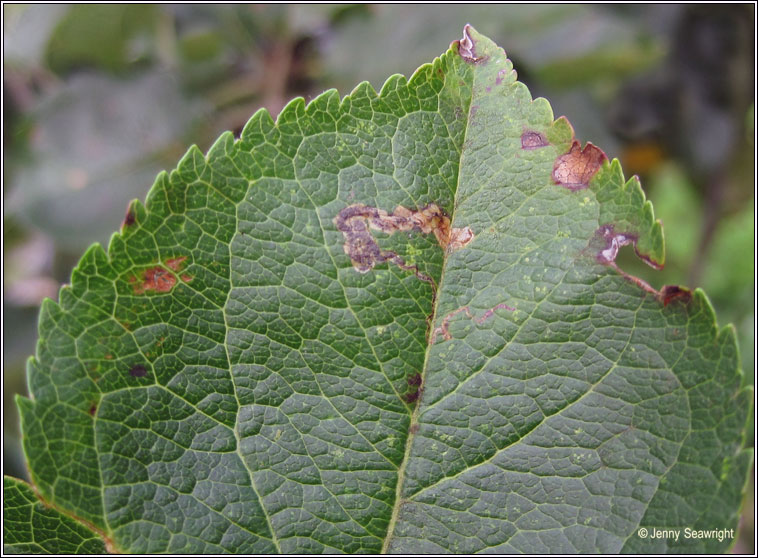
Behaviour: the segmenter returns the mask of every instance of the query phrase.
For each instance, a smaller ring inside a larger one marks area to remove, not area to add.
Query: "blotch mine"
[[[134,277],[130,278],[135,294],[143,294],[150,291],[162,293],[170,292],[176,284],[177,280],[174,274],[160,265],[144,270],[141,281]]]
[[[175,271],[179,271],[182,269],[183,265],[187,258],[186,256],[182,256],[173,258],[166,260],[166,266]]]
[[[476,45],[470,34],[471,26],[466,24],[463,30],[463,37],[457,41],[458,45],[458,51],[461,57],[468,63],[479,63],[484,61],[487,57],[484,56],[478,57],[475,50]]]
[[[392,214],[380,209],[360,204],[353,204],[341,210],[334,220],[337,229],[342,232],[345,241],[343,247],[345,253],[349,256],[354,267],[359,273],[368,273],[376,264],[388,261],[403,269],[411,271],[420,279],[436,287],[432,278],[419,270],[416,265],[407,265],[396,252],[381,250],[369,229],[380,231],[390,235],[398,231],[418,231],[424,234],[434,234],[435,238],[446,254],[463,248],[474,238],[474,234],[469,227],[455,228],[450,227],[450,219],[437,204],[432,203],[418,210],[412,210],[398,205]]]
[[[548,146],[549,143],[544,135],[538,131],[526,130],[521,137],[521,143],[522,149],[529,150],[536,149]]]
[[[570,149],[567,153],[558,157],[555,161],[552,176],[554,182],[572,191],[576,191],[587,188],[591,180],[607,157],[603,151],[589,142],[582,149],[579,141],[574,140]]]
[[[615,262],[619,249],[623,246],[632,244],[637,256],[655,269],[660,270],[662,266],[645,255],[640,253],[637,248],[638,237],[634,234],[617,232],[613,224],[607,224],[598,228],[594,235],[596,240],[592,243],[599,248],[596,255],[598,263],[607,264]]]

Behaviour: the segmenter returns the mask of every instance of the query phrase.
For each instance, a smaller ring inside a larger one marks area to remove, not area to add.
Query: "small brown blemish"
[[[147,374],[147,370],[145,366],[141,365],[136,365],[132,367],[131,367],[129,371],[129,374],[133,377],[145,377]]]
[[[182,281],[186,282],[187,283],[192,281],[193,279],[193,277],[187,274],[182,274],[181,277]]]
[[[662,288],[660,293],[664,306],[664,307],[674,301],[679,300],[685,303],[690,302],[692,296],[690,290],[676,285],[667,285]]]
[[[89,411],[90,416],[95,416],[97,409],[97,405],[94,403],[92,403],[90,407],[88,413]]]
[[[113,355],[109,353],[107,355],[106,353],[104,357],[106,360],[110,360],[113,359]]]
[[[522,149],[530,150],[544,147],[549,145],[548,141],[542,133],[536,131],[526,130],[521,136],[521,143]]]
[[[512,311],[516,310],[504,303],[500,303],[495,306],[487,310],[478,318],[476,318],[472,315],[468,306],[464,306],[451,312],[444,317],[440,326],[434,329],[431,337],[430,344],[435,344],[438,335],[442,335],[445,341],[451,340],[452,336],[449,332],[449,323],[452,318],[458,314],[464,313],[477,324],[481,324],[494,314],[497,309],[506,309]]]
[[[171,258],[165,262],[167,266],[171,269],[175,271],[179,271],[183,267],[183,263],[186,261],[187,257],[185,256],[179,256],[181,257]]]
[[[134,286],[134,290],[135,294],[143,294],[148,291],[154,291],[162,293],[170,292],[178,280],[171,272],[160,266],[155,266],[144,271],[141,283],[133,277],[129,280]]]
[[[418,423],[414,423],[410,428],[410,433],[412,434],[416,434],[419,430],[420,428],[420,424]]]
[[[579,142],[575,140],[567,153],[558,157],[555,161],[552,176],[554,182],[572,191],[576,191],[587,188],[591,179],[599,169],[603,162],[607,160],[605,153],[600,149],[588,142],[582,150]]]
[[[487,59],[484,57],[477,57],[475,50],[476,45],[470,34],[471,26],[466,24],[463,30],[463,37],[457,41],[458,45],[458,51],[461,57],[468,63],[479,63]]]
[[[404,396],[405,401],[410,404],[417,402],[421,394],[422,390],[423,389],[419,388],[415,390],[408,393]]]
[[[422,382],[422,378],[420,373],[416,372],[416,373],[412,374],[407,380],[408,385],[411,386],[420,386]]]
[[[132,226],[136,221],[136,215],[131,204],[128,208],[122,224],[122,228]]]
[[[435,204],[430,204],[419,210],[411,210],[401,206],[396,207],[393,213],[361,204],[354,204],[341,210],[334,220],[337,229],[341,231],[345,240],[343,247],[344,251],[350,258],[355,269],[361,273],[367,273],[378,263],[390,261],[402,269],[413,271],[419,279],[429,283],[436,289],[433,279],[419,270],[417,266],[407,264],[395,252],[381,250],[369,229],[377,230],[390,235],[398,231],[402,232],[415,230],[427,234],[432,233],[444,251],[448,254],[465,246],[475,237],[470,227],[458,228],[451,228],[450,219],[441,208]]]
[[[500,85],[503,81],[503,78],[507,72],[507,69],[504,68],[500,70],[499,69],[495,82],[496,85]]]

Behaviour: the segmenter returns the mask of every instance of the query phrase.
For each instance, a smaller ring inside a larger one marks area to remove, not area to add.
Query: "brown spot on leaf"
[[[361,204],[354,204],[341,210],[334,220],[337,229],[341,231],[345,240],[343,249],[350,258],[355,269],[361,273],[366,273],[378,263],[389,261],[406,270],[413,271],[418,278],[431,284],[435,287],[433,279],[419,270],[417,266],[407,264],[395,252],[381,250],[369,229],[377,230],[390,235],[398,231],[419,231],[425,234],[433,234],[445,252],[449,253],[464,247],[475,237],[470,227],[458,228],[451,228],[450,219],[441,208],[435,204],[430,204],[419,210],[411,210],[401,206],[396,207],[393,213]]]
[[[179,256],[181,257],[171,258],[165,262],[167,266],[171,269],[175,271],[179,271],[183,267],[183,263],[186,261],[187,257],[185,256]]]
[[[182,274],[181,277],[182,281],[187,282],[191,282],[193,279],[193,277],[187,274]]]
[[[144,294],[145,292],[152,291],[163,293],[171,291],[177,281],[176,277],[172,273],[161,266],[155,266],[144,271],[141,282],[133,277],[129,280],[133,285],[135,294]]]
[[[588,187],[590,181],[607,157],[603,151],[588,142],[582,150],[580,144],[576,139],[567,153],[558,157],[555,161],[552,176],[554,182],[572,191],[576,191]]]
[[[410,433],[412,434],[416,434],[419,430],[420,428],[420,424],[418,423],[414,423],[410,428]]]
[[[407,380],[408,385],[411,386],[420,386],[422,382],[422,378],[420,373],[416,372],[416,373],[412,374]]]
[[[677,300],[687,303],[691,300],[691,291],[683,287],[672,285],[667,285],[661,288],[661,298],[665,307],[670,303]]]
[[[471,26],[466,24],[463,30],[463,37],[457,41],[458,51],[461,57],[468,63],[479,63],[487,59],[486,58],[477,56],[475,49],[476,45],[470,34]]]
[[[542,133],[535,131],[528,130],[523,133],[521,137],[521,141],[522,149],[530,150],[535,149],[541,148],[549,145],[548,141]]]
[[[130,368],[129,373],[132,377],[145,377],[147,374],[147,370],[145,366],[141,365],[135,365]]]
[[[97,408],[97,405],[94,403],[92,403],[90,407],[88,413],[89,411],[90,416],[95,416]]]

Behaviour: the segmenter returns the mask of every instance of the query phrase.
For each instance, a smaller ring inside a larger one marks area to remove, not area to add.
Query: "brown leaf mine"
[[[667,285],[662,288],[660,293],[664,306],[664,307],[674,301],[679,300],[687,304],[691,299],[692,295],[690,290],[676,285]]]
[[[597,253],[597,259],[600,263],[607,264],[614,262],[618,254],[619,249],[623,246],[631,244],[634,246],[635,254],[646,263],[655,269],[662,270],[662,266],[645,255],[639,252],[637,248],[637,236],[629,233],[617,233],[614,226],[611,223],[600,227],[595,233],[595,237],[600,242],[596,243],[601,246]]]
[[[392,234],[397,231],[407,231],[416,230],[426,234],[434,234],[437,241],[447,254],[464,247],[475,237],[470,227],[458,228],[451,228],[450,219],[441,208],[435,204],[430,204],[419,210],[413,210],[400,206],[396,207],[393,213],[361,204],[354,204],[341,210],[334,220],[335,225],[343,234],[345,242],[343,246],[344,251],[350,258],[355,269],[361,273],[366,273],[378,263],[389,261],[406,270],[413,271],[418,278],[434,285],[433,279],[420,271],[417,266],[407,264],[395,252],[381,250],[369,229],[373,229],[388,234]]]
[[[458,51],[460,55],[466,62],[473,63],[478,63],[486,59],[486,57],[476,57],[475,44],[470,34],[471,25],[465,24],[463,31],[463,37],[457,41],[458,45]]]
[[[157,266],[144,271],[141,282],[137,279],[133,277],[129,280],[134,286],[134,290],[135,294],[144,294],[145,292],[152,291],[163,293],[171,291],[177,281],[176,277],[169,271],[160,266]]]
[[[548,141],[542,133],[534,131],[527,130],[522,134],[521,139],[521,143],[522,149],[528,150],[537,149],[549,145]]]
[[[175,271],[180,271],[184,263],[187,258],[186,256],[179,256],[181,257],[172,258],[165,261],[166,265],[171,269]]]
[[[135,224],[136,220],[136,216],[132,205],[130,204],[127,210],[126,214],[122,223],[122,228],[131,226]]]
[[[603,162],[608,159],[603,151],[589,142],[582,149],[579,142],[575,140],[567,153],[558,157],[555,161],[552,176],[554,182],[572,191],[576,191],[587,188],[591,179],[599,169]]]
[[[593,250],[597,250],[595,257],[598,262],[612,268],[627,280],[633,283],[645,291],[653,295],[666,306],[673,301],[680,300],[686,303],[691,299],[691,293],[687,288],[671,285],[665,286],[658,290],[645,281],[622,270],[615,262],[619,249],[623,246],[632,244],[638,257],[656,269],[661,269],[663,267],[637,251],[637,236],[627,233],[617,233],[612,223],[602,226],[597,230],[591,243]]]

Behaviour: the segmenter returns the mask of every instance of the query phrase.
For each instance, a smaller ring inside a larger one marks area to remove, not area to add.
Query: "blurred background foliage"
[[[121,222],[129,200],[144,197],[159,170],[171,169],[192,142],[205,151],[223,130],[239,131],[261,105],[275,115],[295,95],[310,99],[332,86],[344,95],[366,79],[378,90],[391,73],[411,75],[417,67],[445,51],[467,21],[504,47],[533,96],[547,96],[557,115],[567,114],[580,140],[590,140],[621,161],[627,177],[637,173],[665,228],[667,249],[666,269],[656,273],[637,260],[629,247],[622,251],[620,266],[655,285],[678,284],[707,289],[722,325],[731,322],[737,327],[743,367],[751,381],[754,376],[755,29],[753,4],[687,5],[217,5],[3,5],[4,256],[4,464],[6,473],[25,478],[13,393],[25,393],[25,360],[35,349],[38,306],[45,296],[53,298],[90,242],[106,243]],[[735,552],[753,552],[753,501],[750,495]]]

